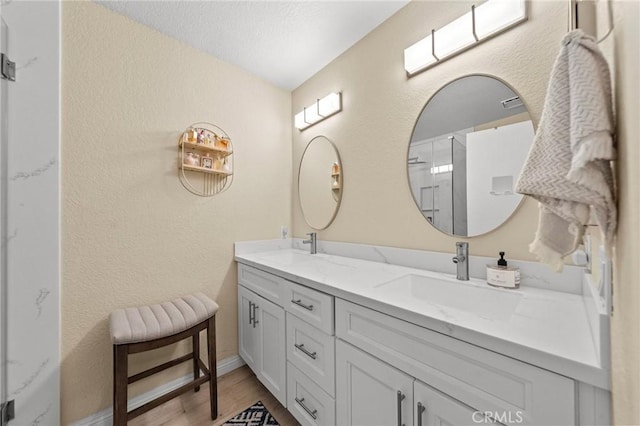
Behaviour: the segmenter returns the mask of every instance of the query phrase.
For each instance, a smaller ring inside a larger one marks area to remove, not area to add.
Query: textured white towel
[[[614,160],[612,95],[608,65],[594,39],[586,35],[580,30],[574,30],[565,37],[551,74],[542,116],[533,144],[518,181],[516,191],[533,197],[540,202],[540,218],[535,238],[529,249],[542,261],[558,271],[562,269],[563,257],[575,251],[580,243],[592,209],[595,218],[603,234],[603,240],[609,252],[616,229],[616,209],[614,195],[614,183],[610,160]]]

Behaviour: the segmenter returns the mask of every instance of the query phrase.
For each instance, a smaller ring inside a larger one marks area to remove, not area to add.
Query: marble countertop
[[[366,260],[319,253],[311,256],[309,252],[290,248],[248,253],[236,253],[236,261],[288,279],[348,301],[359,304],[461,340],[604,389],[609,389],[610,372],[608,368],[600,365],[599,352],[595,346],[583,297],[579,295],[524,286],[516,290],[496,289],[478,279],[453,283],[498,292],[507,292],[521,295],[520,300],[511,315],[488,315],[484,316],[410,297],[388,297],[379,291],[379,285],[412,274],[451,280],[456,278],[442,273]]]

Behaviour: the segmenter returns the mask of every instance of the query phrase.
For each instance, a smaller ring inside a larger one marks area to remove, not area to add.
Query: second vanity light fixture
[[[333,92],[321,99],[317,99],[315,103],[309,106],[305,107],[302,111],[295,115],[294,124],[297,129],[302,130],[325,119],[334,114],[342,110],[341,95],[340,91],[337,93]]]
[[[431,67],[472,47],[527,20],[525,0],[488,0],[478,6],[473,6],[469,12],[437,30],[432,30],[430,35],[404,50],[404,63],[406,72],[410,76]]]

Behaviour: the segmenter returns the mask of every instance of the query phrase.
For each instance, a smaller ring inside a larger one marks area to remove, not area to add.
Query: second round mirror
[[[522,200],[522,195],[514,193],[515,185],[533,140],[534,130],[530,116],[520,96],[511,88],[500,80],[489,76],[473,75],[457,79],[441,88],[428,102],[419,116],[409,143],[407,166],[408,180],[415,203],[425,218],[437,229],[451,235],[467,237],[486,233],[498,227],[511,216]]]

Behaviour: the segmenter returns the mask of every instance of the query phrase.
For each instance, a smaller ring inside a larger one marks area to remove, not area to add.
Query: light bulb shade
[[[436,59],[432,54],[432,37],[430,35],[404,50],[404,56],[405,70],[410,74],[411,74],[432,64],[438,61]]]
[[[520,23],[527,20],[525,0],[488,0],[479,6],[441,28],[404,50],[404,62],[407,73],[411,75],[430,67],[447,58],[451,57],[464,50]]]
[[[341,97],[340,93],[334,93],[331,93],[323,98],[318,102],[319,109],[319,113],[322,117],[326,117],[337,112],[341,110]]]
[[[526,8],[524,0],[489,0],[484,3],[475,9],[476,21],[476,33],[479,39],[484,39],[492,35],[508,28],[526,19]]]
[[[439,30],[435,32],[435,55],[441,60],[458,51],[474,43],[475,39],[473,35],[472,16],[470,11],[468,13],[451,22]]]
[[[294,124],[297,129],[302,130],[342,110],[341,99],[341,93],[331,93],[323,98],[308,106],[294,116]]]

